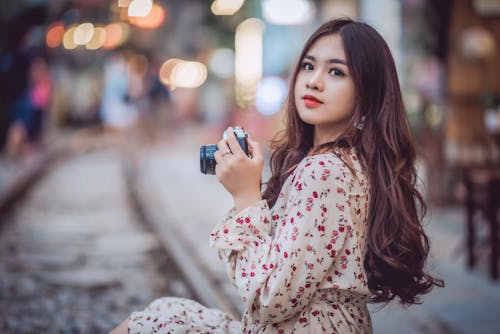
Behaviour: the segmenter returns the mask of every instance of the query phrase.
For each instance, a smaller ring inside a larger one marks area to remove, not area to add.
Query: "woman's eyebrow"
[[[344,60],[336,58],[332,58],[327,60],[327,63],[336,63],[344,65],[347,65],[347,62]],[[304,58],[312,61],[316,61],[316,58],[313,56],[309,55],[305,55]]]

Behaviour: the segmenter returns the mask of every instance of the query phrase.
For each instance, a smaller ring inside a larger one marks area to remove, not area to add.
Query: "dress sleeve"
[[[341,261],[344,254],[340,254],[346,237],[347,225],[351,224],[348,207],[350,203],[341,183],[341,178],[335,175],[336,166],[320,160],[307,163],[296,175],[282,214],[272,216],[266,202],[262,201],[234,215],[230,215],[214,229],[211,235],[211,245],[219,249],[228,262],[229,273],[254,320],[262,322],[281,322],[299,313],[310,301],[321,282],[325,279],[329,279],[326,274],[335,261]],[[277,220],[276,229],[272,236],[270,220]]]

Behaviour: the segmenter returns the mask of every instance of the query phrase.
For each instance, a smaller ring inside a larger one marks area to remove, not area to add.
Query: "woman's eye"
[[[312,64],[308,62],[304,62],[302,65],[302,69],[307,70],[313,70],[313,68],[314,68]]]
[[[329,72],[335,76],[343,76],[344,74],[344,72],[338,69],[334,68],[329,71]]]

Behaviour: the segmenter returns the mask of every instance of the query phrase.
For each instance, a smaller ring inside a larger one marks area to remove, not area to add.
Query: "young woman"
[[[287,106],[286,128],[280,139],[275,141],[275,149],[271,157],[272,174],[262,195],[260,186],[263,163],[263,154],[258,144],[250,139],[251,157],[246,157],[229,128],[227,140],[218,142],[216,174],[220,182],[231,193],[235,206],[211,234],[211,242],[228,264],[230,276],[247,307],[241,322],[235,321],[220,311],[206,308],[192,301],[174,298],[157,299],[145,311],[133,313],[120,327],[135,333],[372,333],[370,316],[366,306],[367,302],[387,302],[395,298],[405,305],[417,303],[419,295],[429,292],[433,285],[443,286],[443,282],[423,272],[430,244],[422,228],[420,214],[426,206],[416,188],[415,149],[403,104],[395,67],[389,48],[380,35],[368,25],[345,18],[324,23],[307,41],[292,77]]]

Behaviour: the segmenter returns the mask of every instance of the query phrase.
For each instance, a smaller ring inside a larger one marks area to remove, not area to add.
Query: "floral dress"
[[[129,333],[271,333],[282,334],[297,333],[371,333],[371,320],[366,304],[370,294],[363,265],[369,201],[369,183],[352,149],[344,158],[352,162],[352,170],[333,153],[320,154],[304,158],[286,181],[274,206],[269,208],[266,201],[260,201],[238,213],[233,208],[221,223],[217,225],[210,235],[211,245],[217,248],[222,259],[226,261],[229,276],[247,306],[241,322],[235,321],[221,311],[207,308],[191,300],[176,298],[163,298],[155,301],[145,311],[133,313],[129,319]]]

